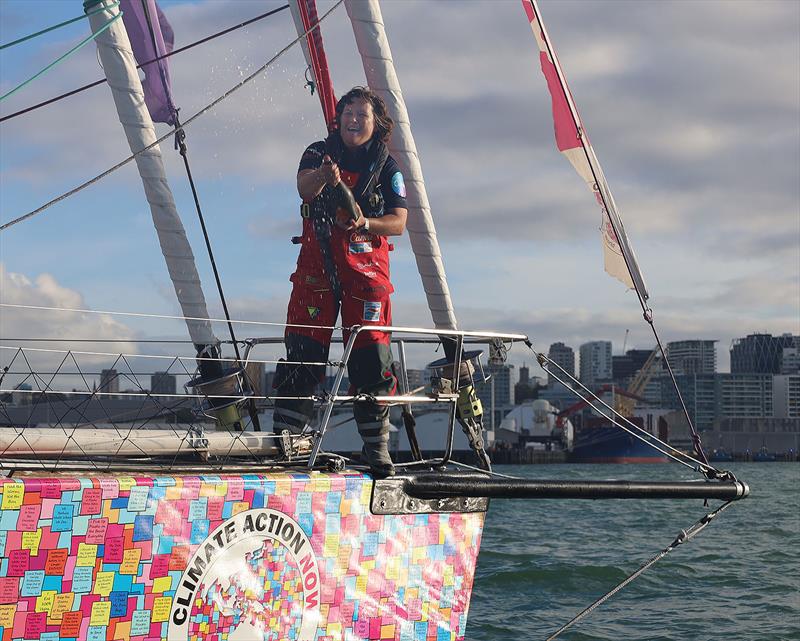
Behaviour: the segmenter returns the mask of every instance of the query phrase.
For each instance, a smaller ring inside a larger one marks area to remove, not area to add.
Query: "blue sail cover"
[[[137,63],[141,64],[171,52],[174,45],[174,32],[155,0],[120,0],[120,8],[123,13],[123,19]],[[164,59],[142,66],[145,78],[142,82],[146,105],[153,121],[176,125],[175,117],[177,110],[172,99],[170,75],[167,60]],[[152,36],[148,22],[148,18],[152,29]]]

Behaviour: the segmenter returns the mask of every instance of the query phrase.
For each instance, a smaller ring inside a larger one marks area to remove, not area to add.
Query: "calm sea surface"
[[[718,463],[751,486],[750,497],[729,507],[695,538],[676,549],[615,596],[558,638],[567,640],[640,641],[729,640],[800,640],[800,463]],[[545,638],[673,541],[677,534],[720,503],[715,501],[706,509],[700,500],[609,500],[603,501],[493,500],[487,517],[466,633],[468,641],[514,641]],[[674,480],[696,478],[697,474],[676,465],[558,465],[498,466],[495,471],[531,478]]]

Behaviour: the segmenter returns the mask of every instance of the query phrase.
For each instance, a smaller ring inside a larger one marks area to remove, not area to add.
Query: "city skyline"
[[[797,178],[800,173],[800,44],[798,3],[695,3],[690,18],[685,3],[588,3],[543,1],[540,6],[577,104],[619,206],[651,292],[656,324],[665,342],[686,338],[719,339],[718,368],[726,370],[730,341],[754,332],[796,332],[800,308],[800,195]],[[602,272],[596,202],[554,146],[548,91],[538,67],[538,52],[519,1],[461,4],[455,17],[451,3],[385,2],[383,11],[421,157],[457,315],[463,328],[527,332],[540,352],[558,340],[575,347],[592,340],[609,340],[643,350],[655,345],[634,295]],[[324,132],[317,99],[307,94],[301,53],[295,48],[254,84],[187,129],[189,153],[233,318],[282,323],[297,248],[288,241],[299,227],[294,177],[301,150]],[[177,309],[135,170],[128,167],[31,220],[0,233],[0,303],[174,316]],[[128,156],[107,88],[101,87],[0,125],[0,225]],[[284,13],[171,60],[174,89],[183,113],[194,113],[295,37],[290,17]],[[1,308],[0,337],[68,337],[130,340],[131,352],[145,349],[135,339],[186,337],[180,320]],[[249,2],[180,1],[161,3],[181,46],[257,14]],[[87,34],[85,24],[80,23],[0,54],[3,90],[31,75]],[[86,47],[60,67],[2,103],[4,115],[102,76],[92,47]],[[393,257],[395,323],[403,325],[431,326],[407,237],[401,237]],[[162,148],[176,198],[196,254],[212,317],[223,317],[179,158],[166,143]],[[338,91],[364,81],[344,12],[335,12],[322,28]],[[35,15],[24,1],[0,3],[0,39],[4,43],[42,27],[41,15],[59,21],[80,12],[80,4],[42,1]],[[513,364],[534,363],[531,353],[511,351]],[[279,328],[236,325],[242,335]],[[464,47],[464,33],[483,33]],[[320,1],[320,14],[333,3]]]

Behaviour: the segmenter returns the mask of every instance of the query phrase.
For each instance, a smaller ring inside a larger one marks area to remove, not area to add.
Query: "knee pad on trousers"
[[[366,393],[376,395],[388,395],[393,393],[396,387],[396,380],[391,371],[392,357],[390,346],[386,344],[375,343],[353,350],[348,362],[348,372],[350,381],[357,393]]]

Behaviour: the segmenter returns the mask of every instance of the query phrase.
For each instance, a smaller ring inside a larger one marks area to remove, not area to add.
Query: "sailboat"
[[[175,111],[168,114],[174,129],[160,139],[156,135],[118,2],[89,0],[84,5],[107,79],[146,192],[159,238],[195,355],[168,357],[185,378],[187,394],[143,389],[134,362],[150,354],[117,354],[100,387],[88,386],[85,369],[96,365],[99,354],[75,347],[65,350],[4,346],[2,401],[1,455],[0,504],[0,627],[15,639],[341,639],[408,640],[464,638],[483,525],[490,498],[700,498],[726,501],[683,537],[700,532],[717,512],[748,494],[747,485],[708,464],[698,446],[698,459],[674,451],[650,436],[637,435],[705,475],[703,482],[527,481],[494,475],[481,444],[481,408],[474,400],[474,384],[482,375],[482,346],[495,357],[512,345],[533,346],[524,333],[459,330],[410,126],[377,0],[343,2],[363,61],[367,84],[384,97],[398,126],[392,149],[409,183],[409,235],[433,320],[433,328],[386,327],[398,345],[400,394],[375,400],[401,405],[410,417],[416,404],[439,404],[448,409],[449,422],[443,457],[425,458],[421,452],[393,478],[377,479],[351,459],[325,452],[325,436],[337,407],[358,400],[343,390],[344,369],[358,327],[335,362],[331,389],[314,398],[321,408],[319,425],[299,438],[267,432],[262,411],[276,396],[258,386],[251,373],[252,352],[269,339],[235,337],[232,319],[224,318],[231,340],[215,336],[194,260],[164,173],[159,142],[170,140],[209,108],[179,122]],[[644,305],[647,291],[609,191],[582,127],[534,0],[523,0],[553,99],[559,147],[585,178],[603,210],[607,270],[635,289]],[[325,102],[331,97],[320,31],[330,12],[319,17],[313,0],[292,0],[297,33],[309,63],[309,79]],[[433,387],[414,393],[406,379],[405,347],[410,345],[450,347],[431,364],[436,374]],[[460,423],[477,454],[475,467],[451,462],[452,439]],[[164,51],[154,3],[146,2],[142,32]],[[98,406],[112,408],[120,396],[139,401],[142,408],[98,419],[90,413]],[[57,354],[56,372],[39,372],[32,366],[37,358]],[[116,379],[139,385],[138,391],[120,392]],[[160,65],[150,77],[157,86],[167,80]],[[14,395],[27,397],[22,419]],[[29,389],[9,383],[20,372]],[[4,230],[36,213],[3,222]],[[176,418],[190,409],[191,421]],[[74,388],[57,387],[63,377]],[[411,441],[414,421],[405,424]]]

